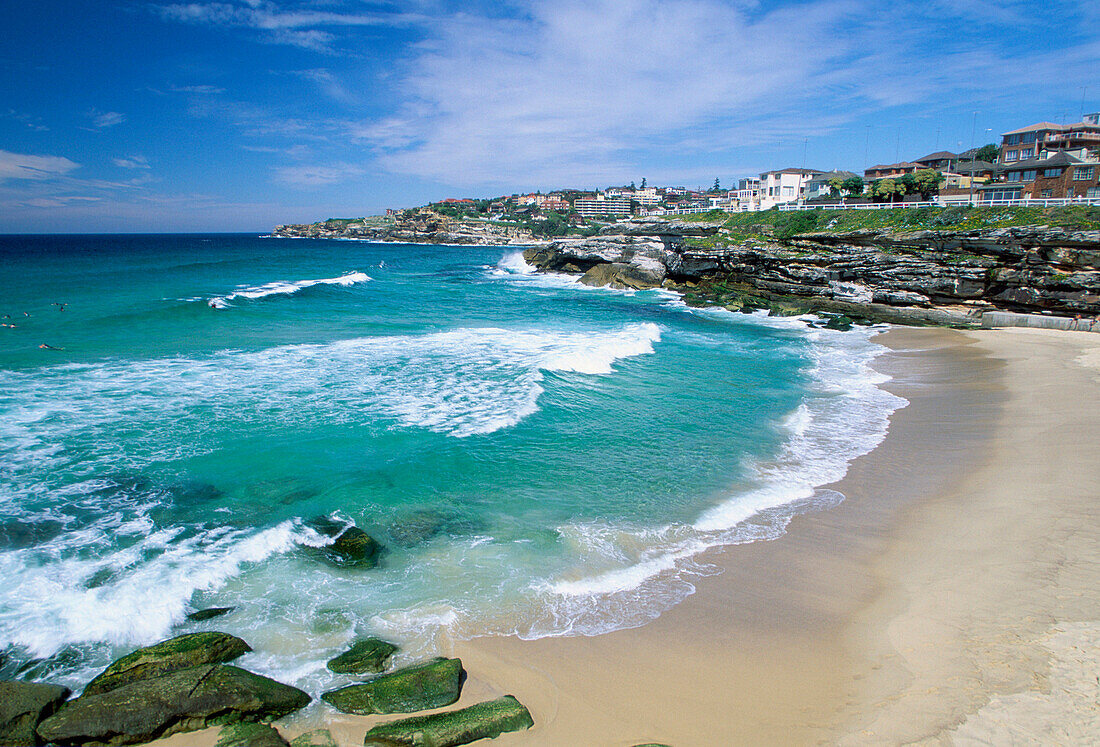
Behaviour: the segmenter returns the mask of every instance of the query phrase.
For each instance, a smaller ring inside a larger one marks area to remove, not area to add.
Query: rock
[[[59,711],[39,725],[38,734],[47,741],[65,745],[95,743],[112,745],[141,743],[172,734],[243,721],[270,721],[298,710],[309,703],[310,696],[298,689],[229,665],[205,665],[179,670],[157,677],[139,680],[100,694],[82,696],[63,705]]]
[[[827,329],[842,331],[848,331],[852,328],[853,320],[848,317],[843,315],[829,317],[823,327]]]
[[[327,666],[329,670],[338,673],[351,673],[355,674],[383,672],[391,655],[398,650],[397,646],[373,637],[358,641],[346,652],[328,661]]]
[[[68,688],[56,685],[11,681],[0,682],[0,744],[21,747],[25,745],[39,745],[43,743],[35,731],[41,721],[54,714],[71,693]]]
[[[402,719],[375,726],[365,734],[364,746],[429,745],[433,747],[452,747],[487,738],[495,738],[503,733],[527,729],[534,725],[530,712],[511,695],[481,703],[451,712]]]
[[[216,743],[216,747],[289,747],[289,743],[272,726],[256,723],[242,722],[223,727]]]
[[[290,741],[290,747],[337,747],[337,744],[328,729],[317,729],[303,734]]]
[[[87,685],[82,696],[100,694],[136,681],[166,674],[173,671],[205,664],[212,664],[230,661],[252,650],[250,646],[240,638],[224,633],[211,631],[182,635],[154,645],[139,649],[117,660]]]
[[[660,287],[664,279],[663,266],[656,265],[651,263],[639,264],[615,263],[609,263],[593,265],[581,278],[580,282],[587,285],[599,287],[608,285],[614,288],[643,290],[651,288]]]
[[[374,714],[407,713],[450,705],[459,698],[464,673],[459,659],[438,658],[425,663],[404,668],[362,684],[357,684],[324,693],[320,697],[341,712],[362,715]]]
[[[372,568],[377,566],[379,557],[383,549],[381,545],[365,532],[354,525],[346,526],[325,517],[320,517],[307,522],[307,525],[326,536],[335,538],[333,543],[320,549],[321,555],[331,562],[341,567]]]
[[[187,615],[187,619],[193,621],[203,621],[218,617],[232,612],[236,607],[218,607],[202,609]]]

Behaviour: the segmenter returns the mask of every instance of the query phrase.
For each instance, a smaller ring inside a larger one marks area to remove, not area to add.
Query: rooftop
[[[946,151],[939,151],[915,160],[916,164],[927,161],[946,160],[959,158],[959,154]]]
[[[1080,159],[1061,151],[1056,154],[1046,159],[1040,159],[1036,158],[1018,162],[1011,165],[1007,165],[1002,169],[1005,171],[1017,171],[1060,166],[1065,166],[1086,163]]]

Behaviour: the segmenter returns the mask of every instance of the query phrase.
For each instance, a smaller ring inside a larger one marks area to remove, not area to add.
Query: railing
[[[837,210],[876,210],[902,208],[940,207],[962,204],[968,204],[976,206],[1049,207],[1071,205],[1100,205],[1100,197],[994,199],[980,200],[976,195],[973,199],[961,197],[957,199],[943,198],[932,201],[885,203],[865,203],[847,204],[843,203],[821,204],[787,203],[777,205],[778,211]]]

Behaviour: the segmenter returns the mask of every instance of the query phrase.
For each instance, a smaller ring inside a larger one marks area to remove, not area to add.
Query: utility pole
[[[974,206],[974,172],[976,161],[976,150],[972,150],[971,157],[971,166],[969,186],[970,187],[969,198],[969,205]],[[976,110],[973,114],[972,129],[972,139],[971,137],[972,148],[976,148],[974,142],[976,135],[976,121],[978,113]]]

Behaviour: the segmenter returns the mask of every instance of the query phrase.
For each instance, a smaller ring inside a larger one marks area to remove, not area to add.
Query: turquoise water
[[[877,388],[871,332],[812,331],[804,322],[689,309],[667,291],[621,292],[581,287],[573,279],[533,274],[514,248],[420,246],[218,235],[0,238],[0,311],[14,327],[0,328],[0,575],[0,645],[8,655],[0,675],[41,676],[78,685],[118,653],[182,632],[215,628],[241,635],[257,649],[242,664],[317,692],[334,684],[322,664],[358,634],[381,634],[401,644],[408,659],[434,652],[448,636],[593,634],[644,623],[691,593],[694,578],[709,571],[692,558],[708,546],[778,537],[793,512],[838,499],[814,488],[841,477],[849,460],[877,445],[899,400]],[[387,547],[381,566],[370,571],[330,567],[310,550],[329,541],[303,524],[318,515],[358,524]],[[209,606],[235,606],[234,613],[205,623],[187,623],[186,613]]]

